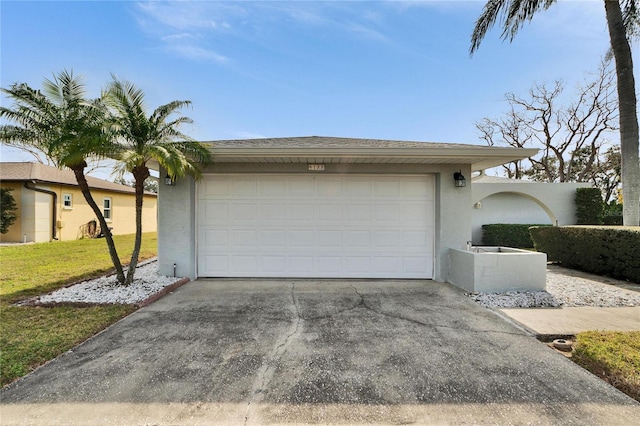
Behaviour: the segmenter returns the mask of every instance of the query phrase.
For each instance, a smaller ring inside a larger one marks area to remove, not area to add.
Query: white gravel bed
[[[82,282],[65,288],[60,289],[31,301],[36,304],[75,303],[104,304],[131,304],[140,303],[170,285],[180,280],[181,278],[163,276],[158,274],[157,261],[142,264],[137,268],[133,283],[129,286],[119,285],[114,275]]]
[[[589,279],[567,275],[547,269],[546,291],[525,292],[485,293],[472,293],[468,295],[471,299],[488,308],[516,308],[539,307],[578,307],[582,306],[605,307],[627,307],[640,306],[640,293]]]

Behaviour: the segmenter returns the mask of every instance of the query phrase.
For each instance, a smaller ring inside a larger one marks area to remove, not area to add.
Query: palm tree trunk
[[[616,61],[617,84],[619,107],[621,162],[621,177],[623,193],[623,225],[628,226],[640,226],[640,173],[639,150],[639,135],[636,105],[637,104],[633,71],[632,55],[624,27],[620,4],[618,0],[604,0],[608,27],[610,36],[612,49]]]
[[[130,262],[126,279],[126,285],[131,284],[133,281],[141,247],[142,227],[142,211],[144,192],[144,182],[150,175],[148,167],[141,167],[139,168],[134,168],[133,173],[135,184],[135,213],[136,229],[134,246]]]
[[[97,217],[106,240],[112,261],[116,270],[117,281],[121,284],[125,283],[125,278],[123,268],[117,253],[111,232],[101,211],[91,195],[87,180],[84,174],[84,168],[86,167],[86,163],[81,165],[71,168],[75,174],[77,182],[85,199]]]

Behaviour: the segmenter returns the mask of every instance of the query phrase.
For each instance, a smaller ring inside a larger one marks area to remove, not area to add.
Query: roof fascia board
[[[490,147],[468,148],[409,148],[334,148],[226,148],[213,147],[211,151],[214,157],[272,158],[277,157],[291,158],[310,157],[341,158],[347,157],[370,158],[376,158],[380,157],[391,158],[466,158],[477,160],[493,158],[498,159],[506,158],[510,161],[518,159],[523,159],[536,154],[538,149]]]
[[[37,184],[46,185],[54,185],[62,187],[74,188],[79,189],[79,186],[76,184],[65,183],[63,182],[51,181],[35,178],[37,179],[30,178],[28,179],[2,179],[1,182],[32,182]],[[125,189],[102,188],[97,186],[89,185],[89,189],[92,190],[117,193],[132,195],[135,195],[135,188],[131,187],[130,186],[131,190]],[[144,191],[144,195],[148,195],[152,196],[157,197],[157,193],[150,192],[148,191]]]

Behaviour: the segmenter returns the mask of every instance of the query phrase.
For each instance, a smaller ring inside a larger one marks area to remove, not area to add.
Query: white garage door
[[[430,175],[417,176],[311,175],[243,175],[206,175],[198,185],[198,275],[202,277],[247,277],[432,278],[434,242],[434,177]]]

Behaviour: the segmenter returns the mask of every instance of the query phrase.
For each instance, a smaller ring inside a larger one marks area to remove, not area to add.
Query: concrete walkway
[[[513,320],[533,334],[540,337],[573,335],[586,331],[640,331],[640,307],[625,307],[613,308],[591,307],[565,307],[561,308],[525,308],[499,309],[497,310]]]
[[[359,280],[197,280],[140,310],[0,392],[0,421],[3,425],[26,424],[63,425],[148,424],[160,425],[341,424],[560,424],[605,425],[634,424],[640,416],[640,404],[578,366],[528,334],[465,297],[464,292],[452,286],[429,281]]]
[[[640,306],[630,307],[602,307],[587,306],[583,307],[495,309],[538,337],[553,336],[568,336],[587,331],[640,331]],[[640,284],[631,283],[607,277],[595,275],[580,271],[561,267],[557,265],[549,265],[548,270],[564,276],[568,281],[577,278],[617,287],[631,291],[640,292]]]

